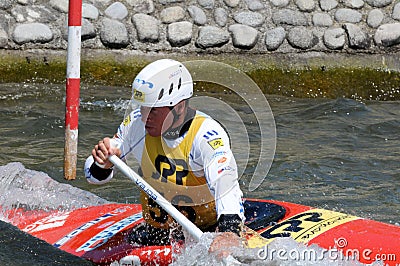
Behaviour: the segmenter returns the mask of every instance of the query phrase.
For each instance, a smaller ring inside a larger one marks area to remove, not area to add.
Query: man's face
[[[169,107],[147,107],[141,106],[140,109],[142,116],[142,120],[145,124],[145,128],[147,132],[150,136],[155,137],[161,136],[164,132],[172,126],[173,122],[173,116]]]

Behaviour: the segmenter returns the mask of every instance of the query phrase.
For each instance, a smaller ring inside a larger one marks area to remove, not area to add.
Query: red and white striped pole
[[[65,126],[65,136],[64,159],[64,178],[68,180],[73,180],[76,176],[78,133],[80,86],[80,65],[81,43],[81,32],[82,0],[69,0],[68,27],[68,41],[67,56],[66,103]]]

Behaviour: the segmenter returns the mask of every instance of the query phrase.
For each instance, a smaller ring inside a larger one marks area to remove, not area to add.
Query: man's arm
[[[109,182],[113,176],[113,165],[107,159],[110,154],[115,154],[121,158],[132,152],[140,162],[141,154],[143,147],[143,140],[145,132],[144,125],[141,120],[141,116],[140,111],[137,109],[130,113],[119,126],[117,132],[113,138],[105,138],[96,145],[92,151],[92,155],[87,158],[85,164],[84,171],[88,182],[94,184],[101,184]]]
[[[210,191],[214,195],[216,203],[216,209],[218,217],[218,232],[232,232],[236,234],[240,233],[242,222],[244,219],[244,211],[242,203],[242,192],[239,186],[238,179],[237,167],[235,159],[231,150],[228,136],[222,127],[215,121],[211,119],[206,119],[203,123],[196,137],[194,144],[197,151],[193,151],[193,158],[196,163],[203,165],[204,172]]]
[[[235,160],[231,152],[227,152],[223,157],[218,156],[208,164],[207,170],[208,174],[205,176],[210,176],[210,186],[215,192],[215,197],[217,209],[218,221],[218,232],[232,232],[238,235],[240,234],[241,228],[244,218],[244,211],[242,201],[242,192],[240,189],[237,179],[237,168]],[[226,159],[225,158],[227,158],[225,163],[220,163]]]
[[[207,118],[200,129],[194,144],[198,145],[197,154],[194,151],[193,157],[199,164],[204,166],[204,174],[207,179],[208,186],[216,201],[217,221],[217,231],[222,233],[215,236],[209,248],[209,252],[213,253],[220,259],[228,257],[231,253],[233,247],[240,247],[242,244],[242,239],[240,235],[244,219],[244,210],[242,202],[242,198],[243,194],[239,186],[238,179],[237,165],[231,150],[228,136],[221,126],[215,121]]]

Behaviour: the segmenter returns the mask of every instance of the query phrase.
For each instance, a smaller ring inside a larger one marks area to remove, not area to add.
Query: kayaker
[[[168,59],[160,59],[144,67],[135,78],[132,85],[132,103],[138,105],[124,119],[113,138],[106,137],[97,143],[85,163],[85,175],[89,183],[102,184],[111,180],[114,172],[112,163],[107,159],[109,155],[115,154],[126,161],[129,155],[134,157],[140,164],[139,172],[146,180],[202,230],[222,232],[215,239],[210,249],[211,251],[238,243],[244,216],[242,201],[242,192],[239,186],[237,167],[230,145],[229,137],[221,125],[209,116],[189,106],[189,100],[193,95],[193,81],[188,69],[180,62]],[[141,201],[146,227],[141,232],[137,230],[132,235],[132,241],[138,244],[150,245],[165,244],[169,241],[171,226],[174,220],[146,194],[141,192]]]

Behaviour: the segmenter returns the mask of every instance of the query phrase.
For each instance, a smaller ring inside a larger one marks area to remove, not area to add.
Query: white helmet
[[[190,98],[193,94],[193,83],[191,75],[185,66],[181,63],[177,61],[169,59],[162,59],[151,63],[141,70],[132,83],[133,101],[142,106],[153,107],[175,106],[177,104],[182,100]]]

